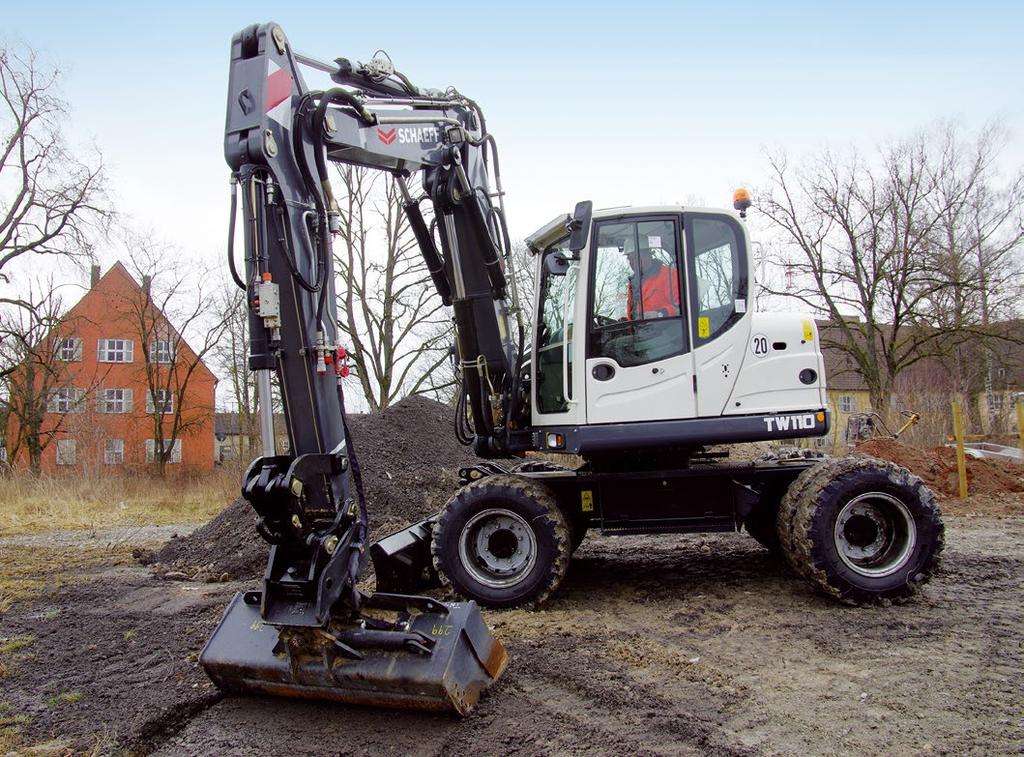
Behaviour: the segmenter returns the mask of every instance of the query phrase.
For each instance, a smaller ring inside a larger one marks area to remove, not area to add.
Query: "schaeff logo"
[[[769,432],[776,431],[807,430],[815,428],[815,419],[814,414],[798,414],[794,415],[789,415],[771,416],[763,418]]]
[[[376,131],[379,141],[386,145],[390,145],[396,141],[402,144],[412,144],[435,143],[439,141],[439,133],[437,127],[394,127],[388,130],[377,127]]]

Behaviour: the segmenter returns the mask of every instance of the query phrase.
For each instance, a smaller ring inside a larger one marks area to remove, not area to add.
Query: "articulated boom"
[[[509,245],[502,212],[489,188],[489,162],[497,163],[496,147],[477,104],[453,90],[424,92],[377,59],[368,65],[326,64],[293,51],[277,25],[249,26],[233,40],[225,144],[225,156],[241,189],[247,247],[243,285],[250,296],[250,367],[257,372],[264,429],[263,454],[246,475],[245,494],[261,516],[260,531],[275,544],[276,564],[271,566],[264,602],[268,618],[286,609],[294,625],[293,598],[310,601],[304,622],[319,626],[353,580],[364,552],[365,517],[349,472],[354,462],[345,434],[340,379],[345,357],[338,338],[330,241],[340,222],[328,164],[334,162],[380,169],[392,175],[403,193],[405,210],[434,284],[445,303],[453,308],[465,394],[469,399],[477,453],[486,456],[504,453],[508,419],[520,411],[513,405],[521,348],[510,332],[505,269]],[[286,457],[276,453],[270,416],[272,375],[277,376],[292,450]],[[309,90],[301,70],[304,65],[325,71],[338,86],[324,91]],[[425,201],[432,207],[435,228],[431,230],[420,208]],[[424,195],[414,199],[409,183],[418,173]],[[279,609],[275,597],[287,598]]]
[[[238,189],[243,200],[245,272],[231,271],[249,301],[250,368],[256,371],[263,451],[244,476],[243,493],[259,515],[258,531],[272,545],[263,591],[237,596],[202,655],[207,672],[223,687],[421,708],[467,711],[505,665],[505,651],[485,626],[473,602],[451,607],[427,598],[379,593],[367,596],[354,587],[367,555],[367,518],[357,460],[346,429],[342,385],[347,355],[339,343],[331,243],[341,221],[331,184],[329,162],[381,169],[392,175],[403,193],[405,210],[436,288],[454,312],[465,392],[470,399],[477,451],[495,455],[503,450],[521,347],[510,337],[505,270],[509,240],[488,185],[489,158],[498,159],[478,106],[455,91],[423,92],[381,60],[358,66],[342,59],[331,65],[294,52],[278,25],[266,24],[247,28],[233,38],[224,153],[233,175],[232,239]],[[287,455],[276,450],[272,408],[275,378],[291,444]],[[300,67],[321,69],[338,85],[322,92],[308,89]],[[419,207],[425,201],[432,206],[438,244]],[[425,195],[414,199],[407,181],[419,173]],[[398,619],[375,617],[373,611],[398,612]],[[279,628],[280,634],[262,634],[262,623]]]

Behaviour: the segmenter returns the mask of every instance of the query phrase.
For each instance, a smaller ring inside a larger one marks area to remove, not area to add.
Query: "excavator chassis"
[[[281,629],[263,622],[260,615],[261,592],[240,592],[234,597],[201,654],[200,663],[219,689],[229,693],[263,694],[393,708],[469,714],[484,690],[501,675],[507,663],[507,652],[486,625],[475,602],[443,603],[429,598],[386,594],[369,595],[363,604],[364,617],[355,621],[335,621],[326,629]]]

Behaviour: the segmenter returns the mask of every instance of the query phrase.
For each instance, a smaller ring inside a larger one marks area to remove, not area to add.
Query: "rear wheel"
[[[489,607],[508,607],[530,602],[543,602],[560,584],[567,570],[572,548],[569,526],[551,491],[540,483],[514,475],[493,475],[463,487],[444,507],[434,525],[432,544],[433,561],[443,581],[461,595]]]
[[[933,494],[917,476],[890,462],[864,457],[852,457],[830,460],[801,473],[782,500],[778,521],[778,538],[788,563],[816,588],[845,601],[860,604],[890,600],[899,602],[913,595],[936,571],[944,541],[944,527]]]

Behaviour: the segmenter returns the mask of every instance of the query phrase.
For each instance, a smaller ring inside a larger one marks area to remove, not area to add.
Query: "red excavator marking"
[[[292,77],[283,69],[278,69],[268,75],[267,82],[265,110],[268,112],[288,98],[292,92]]]
[[[380,141],[386,145],[392,144],[396,138],[396,128],[392,128],[388,132],[378,127],[377,131],[377,135]]]

